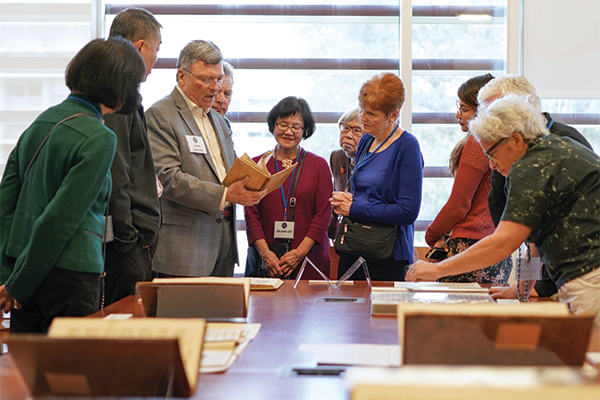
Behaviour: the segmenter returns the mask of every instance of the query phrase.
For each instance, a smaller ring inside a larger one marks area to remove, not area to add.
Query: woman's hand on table
[[[332,198],[329,200],[335,213],[344,216],[348,216],[353,199],[352,193],[335,191],[332,194]]]
[[[489,292],[492,298],[497,299],[517,299],[518,297],[516,284],[513,284],[509,287],[490,287]],[[534,287],[535,282],[534,280],[532,285],[531,282],[529,287],[530,293],[530,297],[539,297]]]

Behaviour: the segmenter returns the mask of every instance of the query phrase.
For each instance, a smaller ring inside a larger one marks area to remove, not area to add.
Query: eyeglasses
[[[302,133],[304,129],[305,128],[299,125],[294,125],[290,126],[284,123],[280,122],[276,122],[276,126],[283,132],[287,131],[289,128],[292,133],[297,134]]]
[[[465,109],[463,106],[462,108],[459,99],[458,101],[457,99],[456,104],[458,111],[459,114],[462,118],[463,113],[474,111],[476,110],[474,109]]]
[[[495,150],[500,144],[510,138],[508,137],[504,137],[506,138],[503,138],[494,143],[489,149],[485,151],[485,155],[492,161],[495,161],[494,155],[491,153],[495,151]]]
[[[342,123],[339,124],[340,131],[344,133],[349,133],[347,132],[352,131],[352,135],[356,137],[360,137],[364,134],[362,128],[358,127],[352,127],[348,125],[347,125],[342,122]]]
[[[223,76],[222,76],[218,78],[206,77],[199,76],[186,69],[182,69],[187,72],[193,76],[199,81],[205,85],[207,86],[211,86],[215,84],[216,82],[220,87],[223,79]]]

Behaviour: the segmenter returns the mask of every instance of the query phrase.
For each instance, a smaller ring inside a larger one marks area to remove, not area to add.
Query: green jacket
[[[21,302],[27,301],[34,293],[53,267],[75,271],[103,273],[102,240],[104,225],[103,219],[110,185],[110,167],[116,150],[116,135],[102,124],[100,106],[80,95],[71,94],[66,100],[42,113],[22,135],[9,157],[0,186],[0,284],[4,284],[11,295]],[[78,117],[61,124],[52,134],[43,147],[24,181],[23,176],[26,168],[43,139],[56,123],[67,116],[82,112],[93,115]]]

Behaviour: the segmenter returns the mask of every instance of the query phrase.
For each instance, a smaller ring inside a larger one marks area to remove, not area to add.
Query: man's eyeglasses
[[[460,116],[462,117],[463,113],[465,113],[470,112],[475,110],[471,109],[466,109],[462,107],[459,100],[457,100],[456,103],[457,109]]]
[[[193,76],[199,81],[205,85],[207,86],[211,86],[215,84],[216,82],[220,87],[223,79],[223,76],[222,76],[218,78],[206,77],[199,76],[186,69],[182,69],[187,72]]]
[[[343,123],[339,123],[339,127],[342,133],[349,133],[347,132],[352,131],[352,135],[356,137],[361,137],[363,134],[362,128],[358,127],[352,127]]]
[[[485,154],[490,160],[495,161],[494,155],[491,153],[495,151],[495,150],[500,144],[510,138],[508,137],[504,137],[506,138],[503,138],[494,143],[489,149],[485,151]]]
[[[304,127],[299,125],[294,125],[290,126],[284,123],[280,122],[276,122],[276,126],[283,132],[287,131],[289,128],[293,134],[298,134],[304,131]]]

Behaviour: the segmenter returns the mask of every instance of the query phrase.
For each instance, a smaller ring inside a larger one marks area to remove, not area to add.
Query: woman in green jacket
[[[145,75],[145,63],[131,43],[121,38],[110,38],[105,40],[94,40],[84,46],[68,65],[66,71],[66,84],[72,92],[66,100],[42,113],[22,135],[8,159],[0,187],[0,308],[11,311],[11,332],[46,332],[53,318],[59,316],[85,316],[98,310],[101,296],[101,276],[103,272],[102,241],[105,230],[104,218],[110,186],[110,168],[116,148],[116,135],[103,125],[102,114],[135,107],[139,101],[139,85]]]

